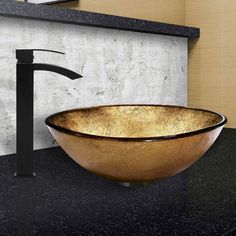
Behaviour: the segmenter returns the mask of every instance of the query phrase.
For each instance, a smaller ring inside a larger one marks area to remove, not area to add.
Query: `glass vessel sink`
[[[69,110],[54,114],[48,117],[45,121],[50,131],[58,143],[71,158],[84,168],[98,175],[113,180],[126,183],[141,182],[147,182],[164,178],[175,175],[190,166],[197,160],[207,151],[217,138],[226,122],[226,118],[222,115],[211,111],[199,109],[195,109],[177,106],[161,105],[109,105]]]

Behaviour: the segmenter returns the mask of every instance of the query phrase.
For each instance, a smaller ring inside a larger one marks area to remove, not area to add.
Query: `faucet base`
[[[36,173],[34,171],[32,175],[20,175],[15,172],[14,175],[16,177],[35,177],[36,175]]]
[[[140,186],[146,186],[150,184],[150,182],[135,182],[137,183],[133,182],[118,182],[118,184],[124,187]]]

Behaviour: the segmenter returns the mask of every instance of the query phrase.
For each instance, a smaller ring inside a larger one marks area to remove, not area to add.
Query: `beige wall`
[[[103,13],[122,16],[144,19],[163,22],[169,23],[184,24],[184,6],[185,0],[78,0],[80,1],[75,1],[56,5],[71,8],[88,11]]]
[[[194,107],[207,108],[223,113],[228,117],[228,122],[227,126],[236,128],[236,46],[235,42],[236,32],[236,0],[186,0],[185,24],[198,27],[201,29],[201,38],[196,42],[190,42],[189,59],[189,105]]]

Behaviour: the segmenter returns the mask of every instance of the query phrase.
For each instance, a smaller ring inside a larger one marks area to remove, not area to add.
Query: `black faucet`
[[[35,51],[44,51],[65,54],[60,52],[50,50],[40,49],[17,49],[16,52],[17,63],[16,82],[16,145],[17,163],[16,172],[15,176],[34,176],[33,167],[33,120],[34,112],[33,114],[34,98],[34,71],[39,70],[49,71],[61,74],[73,80],[74,79],[81,78],[82,76],[72,71],[55,65],[38,63],[33,63],[34,58],[33,53]]]

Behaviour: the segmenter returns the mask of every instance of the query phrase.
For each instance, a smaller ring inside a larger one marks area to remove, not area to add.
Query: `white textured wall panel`
[[[83,75],[81,79],[73,81],[59,75],[48,72],[35,72],[35,132],[34,143],[35,149],[53,146],[54,142],[44,123],[44,119],[49,115],[56,112],[72,108],[103,104],[145,103],[156,104],[170,104],[187,105],[187,39],[168,36],[141,33],[61,24],[0,17],[0,145],[0,155],[15,153],[15,106],[16,102],[15,85],[15,48],[42,48],[62,51],[67,55],[61,55],[39,52],[35,54],[35,62],[56,64],[73,70]]]

